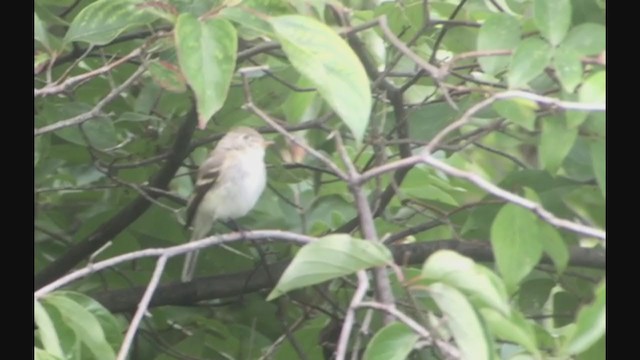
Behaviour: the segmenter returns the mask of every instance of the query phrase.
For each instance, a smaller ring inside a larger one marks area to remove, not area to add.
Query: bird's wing
[[[198,175],[192,197],[187,205],[185,227],[189,228],[194,218],[197,210],[204,197],[207,193],[215,184],[218,178],[225,159],[222,152],[214,150],[207,160],[201,165],[198,171]]]

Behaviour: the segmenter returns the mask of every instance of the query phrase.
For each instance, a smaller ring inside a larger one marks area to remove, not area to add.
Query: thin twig
[[[257,360],[264,360],[271,359],[273,354],[284,340],[289,338],[288,334],[285,333],[273,342],[270,346]],[[299,328],[306,319],[303,317],[298,319],[288,328],[288,332],[294,331],[295,329]]]
[[[61,129],[67,127],[81,124],[99,115],[103,107],[112,101],[122,92],[130,86],[147,68],[141,66],[124,82],[119,86],[111,91],[108,95],[95,105],[95,107],[89,111],[65,120],[62,120],[52,124],[35,129],[34,136],[38,136],[43,134]]]
[[[253,103],[248,86],[248,82],[246,81],[246,77],[243,76],[245,87],[245,92],[246,102],[243,108],[256,115],[289,140],[302,148],[329,167],[341,180],[348,180],[348,176],[334,163],[328,158],[319,152],[298,139],[292,135],[283,127]]]
[[[490,50],[474,51],[462,53],[456,55],[449,61],[444,63],[442,67],[443,71],[448,73],[455,63],[462,60],[470,58],[486,57],[495,56],[507,56],[512,54],[513,50],[506,50],[498,49],[496,50]]]
[[[399,51],[410,59],[427,72],[431,76],[436,80],[442,80],[443,74],[439,68],[429,63],[423,59],[409,48],[406,44],[396,37],[388,26],[386,16],[381,16],[383,17],[378,18],[379,25],[383,33],[389,42],[396,47]]]
[[[429,62],[432,63],[434,62],[441,43],[448,30],[448,27],[444,27],[440,32],[434,44],[431,56],[430,57]],[[449,17],[447,21],[452,21],[462,9],[467,0],[461,0]]]
[[[550,224],[576,233],[604,240],[606,240],[606,232],[597,229],[556,217],[537,203],[507,191],[493,184],[476,174],[458,169],[449,165],[442,161],[431,156],[427,147],[421,154],[382,165],[372,169],[360,175],[358,181],[363,182],[373,177],[387,172],[409,167],[421,162],[429,165],[450,175],[464,179],[476,185],[482,189],[496,196],[509,202],[523,207],[533,212]]]
[[[477,147],[484,150],[495,154],[503,157],[513,162],[520,167],[524,169],[528,169],[530,167],[519,159],[512,155],[502,151],[486,146],[478,142],[473,142],[472,144]]]
[[[368,279],[365,270],[357,271],[358,285],[351,300],[349,308],[347,310],[337,345],[336,354],[336,360],[344,360],[346,355],[349,339],[355,320],[355,311],[360,305],[369,287]]]
[[[469,122],[474,114],[497,101],[506,99],[519,98],[527,99],[538,103],[549,104],[567,110],[602,111],[606,111],[606,104],[600,104],[584,103],[564,101],[554,98],[539,95],[523,91],[514,90],[494,94],[488,98],[473,105],[457,120],[446,127],[436,135],[425,149],[429,153],[433,152],[434,148],[449,134]]]
[[[601,230],[563,219],[557,217],[537,203],[507,191],[491,183],[474,173],[463,171],[449,165],[433,157],[429,153],[424,153],[420,155],[421,161],[452,176],[458,177],[466,180],[476,185],[482,189],[492,194],[509,202],[525,208],[533,212],[548,223],[557,227],[572,231],[576,233],[603,240],[603,243],[606,239],[606,232]]]
[[[434,339],[433,338],[429,331],[405,314],[399,311],[396,307],[374,302],[360,302],[357,307],[366,307],[381,310],[389,314],[390,314],[410,328],[424,339],[432,343]],[[461,357],[459,350],[450,344],[448,342],[436,339],[435,341],[438,348],[444,352],[448,359],[460,359]]]
[[[146,257],[155,257],[164,256],[171,257],[217,245],[233,242],[247,240],[258,240],[269,241],[270,238],[292,242],[300,244],[305,244],[316,240],[316,238],[291,232],[275,230],[257,230],[251,231],[237,232],[208,237],[203,239],[183,244],[165,248],[146,249],[125,254],[95,263],[64,276],[34,292],[35,299],[39,298],[69,283],[88,275],[124,262]]]
[[[49,230],[41,226],[36,223],[35,225],[34,223],[34,228],[35,230],[43,233],[51,238],[60,242],[65,245],[70,245],[73,241],[74,240],[70,238],[65,235],[62,235]]]
[[[361,230],[363,235],[368,241],[379,242],[378,236],[373,219],[373,215],[369,203],[360,183],[352,181],[358,179],[359,175],[354,165],[348,156],[340,134],[336,132],[335,135],[336,143],[336,147],[345,165],[349,171],[349,180],[351,191],[355,198]],[[376,285],[376,296],[379,301],[386,304],[392,304],[395,302],[389,279],[384,266],[373,268],[375,287]],[[383,323],[388,324],[394,320],[390,317],[385,315]]]
[[[126,359],[141,321],[147,310],[152,297],[158,285],[168,259],[168,255],[163,255],[157,261],[155,269],[144,294],[139,304],[136,312],[130,323],[130,325],[124,338],[116,360],[124,360]]]
[[[52,95],[63,92],[76,85],[95,77],[106,73],[110,71],[114,68],[128,61],[128,60],[141,55],[143,52],[144,45],[134,50],[127,55],[111,63],[101,67],[95,70],[72,77],[61,83],[56,85],[49,85],[39,89],[34,89],[34,97]]]
[[[438,86],[447,102],[453,109],[458,110],[457,106],[451,97],[447,88],[441,80],[447,75],[442,69],[435,66],[424,60],[399,39],[393,33],[387,24],[386,16],[379,17],[379,25],[386,38],[402,53],[414,62],[431,76]]]

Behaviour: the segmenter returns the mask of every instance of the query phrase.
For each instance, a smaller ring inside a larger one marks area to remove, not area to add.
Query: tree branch
[[[55,84],[48,85],[40,89],[34,89],[34,97],[52,95],[60,93],[74,86],[110,71],[114,68],[124,63],[133,58],[141,55],[144,45],[134,50],[127,55],[109,64],[103,66],[95,70],[91,71],[69,78],[60,84],[54,85]]]
[[[116,360],[124,360],[126,359],[140,323],[148,308],[151,299],[158,285],[168,259],[167,255],[163,255],[158,260],[155,268],[144,294],[132,319],[117,356]]]
[[[189,283],[173,282],[159,286],[149,306],[180,305],[187,305],[196,303],[200,301],[240,296],[258,291],[271,289],[273,283],[265,271],[250,270],[241,272],[198,278]],[[438,240],[434,241],[388,246],[394,256],[395,263],[399,265],[410,265],[421,264],[434,252],[445,249],[452,250],[471,258],[478,262],[493,262],[494,258],[490,244],[486,241]],[[144,293],[146,287],[137,287],[99,292],[92,295],[95,299],[112,312],[125,312],[134,310]],[[570,251],[569,267],[583,267],[604,270],[606,265],[605,251],[601,249],[592,249],[572,247]],[[274,280],[278,280],[290,262],[286,260],[269,264],[269,272]],[[544,264],[554,264],[546,254],[540,262]],[[150,249],[153,253],[147,256],[158,256],[162,249]]]
[[[336,360],[344,360],[347,352],[347,347],[349,339],[355,320],[355,311],[362,301],[369,286],[368,282],[368,278],[365,271],[362,270],[357,272],[358,282],[358,286],[352,298],[343,323],[337,345],[336,354]]]
[[[398,310],[395,306],[372,302],[363,302],[358,305],[358,307],[366,307],[384,311],[384,312],[389,314],[396,318],[400,321],[405,324],[424,339],[431,345],[435,345],[442,351],[443,351],[447,359],[460,359],[461,356],[458,349],[447,342],[437,339],[435,339],[435,344],[434,343],[434,339],[431,335],[428,330],[411,318]]]
[[[72,247],[63,255],[35,276],[34,281],[34,288],[38,289],[66,273],[81,261],[100,248],[132,223],[150,207],[151,202],[143,196],[139,196],[110,219],[103,224],[85,239]],[[160,170],[149,182],[150,187],[166,190],[171,180],[181,165],[183,160],[188,154],[190,141],[197,123],[196,108],[194,104],[186,116],[182,125],[177,134],[170,156]],[[155,199],[160,195],[155,193],[148,195]]]
[[[145,67],[141,66],[125,81],[119,86],[112,90],[89,111],[65,120],[58,121],[58,122],[35,129],[34,136],[38,136],[50,132],[75,125],[79,125],[98,116],[101,112],[103,107],[115,99],[119,94],[125,90],[146,71]]]
[[[450,175],[464,179],[476,185],[482,189],[492,194],[509,202],[525,208],[531,211],[550,224],[573,232],[603,240],[603,244],[606,239],[606,233],[601,230],[563,219],[557,217],[537,203],[507,191],[491,183],[474,173],[463,171],[449,165],[433,157],[429,153],[425,153],[419,156],[421,161],[429,165]]]

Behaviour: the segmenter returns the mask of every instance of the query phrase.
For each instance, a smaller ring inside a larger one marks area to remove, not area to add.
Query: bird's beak
[[[267,140],[263,141],[263,147],[266,148],[269,146],[274,144],[276,142],[272,141]]]

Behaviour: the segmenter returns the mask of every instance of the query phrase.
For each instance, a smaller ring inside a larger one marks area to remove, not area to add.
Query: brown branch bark
[[[270,290],[274,283],[267,273],[274,279],[278,279],[289,264],[288,260],[275,263],[269,265],[269,272],[264,271],[259,264],[260,271],[251,270],[243,272],[206,277],[195,279],[189,283],[174,282],[162,285],[158,287],[150,303],[150,307],[169,305],[187,305],[196,303],[200,301],[221,298],[228,298],[264,290]],[[487,242],[476,241],[441,240],[426,242],[389,246],[397,264],[421,264],[434,252],[444,249],[454,250],[479,262],[494,262],[494,257],[491,248]],[[94,298],[112,312],[125,312],[135,310],[145,290],[146,286],[108,291],[93,294]],[[569,266],[590,268],[604,270],[606,265],[605,252],[601,249],[570,248]],[[552,264],[551,259],[545,256],[541,262],[545,264]]]

